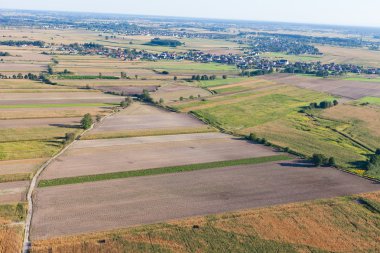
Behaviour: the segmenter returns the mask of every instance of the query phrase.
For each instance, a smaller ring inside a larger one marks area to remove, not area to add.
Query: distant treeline
[[[22,46],[26,45],[27,46],[31,46],[44,47],[45,43],[44,41],[24,41],[26,40],[19,41],[10,40],[6,41],[0,41],[0,45],[13,46]]]
[[[11,56],[11,54],[7,52],[0,52],[0,56]]]
[[[59,78],[62,79],[78,80],[95,79],[120,79],[119,77],[111,76],[82,76],[66,75],[60,75]]]
[[[147,43],[148,45],[161,46],[165,46],[174,47],[181,46],[182,44],[181,42],[177,40],[163,39],[158,38],[154,38],[148,43]]]

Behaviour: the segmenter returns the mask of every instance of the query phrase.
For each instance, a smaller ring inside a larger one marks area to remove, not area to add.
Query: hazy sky
[[[41,10],[53,10],[76,11],[117,13],[128,14],[139,14],[172,16],[195,17],[254,20],[295,22],[350,25],[365,26],[375,26],[380,27],[380,0],[264,0],[0,0],[0,8],[30,9]]]

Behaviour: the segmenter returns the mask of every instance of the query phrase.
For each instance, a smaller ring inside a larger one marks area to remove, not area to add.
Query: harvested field
[[[56,93],[52,92],[47,93],[41,93],[37,94],[27,93],[0,93],[0,105],[18,105],[41,104],[68,104],[91,103],[117,103],[123,100],[123,98],[118,96],[107,95],[99,92],[58,92]]]
[[[107,230],[112,229],[159,222],[191,216],[204,215],[257,207],[322,198],[347,195],[357,193],[380,190],[380,185],[330,168],[315,168],[296,161],[292,162],[280,162],[257,165],[239,166],[166,175],[161,175],[82,184],[76,185],[39,188],[37,192],[35,213],[32,223],[32,240],[55,237],[65,235]]]
[[[60,84],[65,86],[76,87],[86,87],[88,86],[92,88],[96,88],[100,86],[103,87],[109,86],[113,87],[118,86],[124,87],[124,86],[128,87],[129,86],[139,87],[150,86],[159,86],[163,84],[167,83],[167,81],[157,80],[143,80],[137,79],[139,80],[131,79],[119,79],[115,80],[99,79],[86,80],[84,79],[80,80],[60,79],[54,79],[54,82],[56,82]]]
[[[11,75],[20,73],[32,73],[36,74],[46,70],[47,65],[36,64],[32,63],[28,64],[24,63],[0,63],[0,73],[6,74],[7,75]]]
[[[176,101],[180,99],[180,97],[187,98],[191,96],[195,98],[200,97],[209,96],[212,94],[211,93],[204,89],[197,87],[187,85],[171,84],[169,85],[164,85],[166,86],[159,87],[157,91],[151,94],[155,101],[159,101],[161,98],[166,102]]]
[[[49,158],[40,158],[38,159],[34,159],[16,160],[0,161],[0,175],[14,174],[23,173],[31,173],[40,165],[48,159]]]
[[[1,79],[0,85],[0,89],[49,89],[54,90],[67,88],[67,87],[43,84],[43,83],[35,81],[24,79]]]
[[[260,145],[254,144],[224,134],[216,133],[203,133],[201,134],[167,135],[163,136],[141,137],[100,140],[83,140],[76,143],[59,158],[52,163],[43,173],[41,179],[47,179],[68,177],[125,171],[164,167],[180,165],[232,160],[247,158],[269,156],[277,154],[269,148]]]
[[[314,77],[308,77],[296,75],[282,74],[270,75],[261,77],[261,78],[279,83],[280,84],[292,84],[299,87],[310,89],[321,92],[326,92],[335,95],[345,97],[352,99],[359,99],[363,97],[369,96],[376,97],[380,97],[380,86],[378,83],[351,81],[330,78],[326,79]]]
[[[73,128],[79,125],[81,118],[79,117],[75,117],[77,118],[52,118],[30,119],[22,119],[4,120],[0,119],[0,131],[4,128],[20,128],[41,127],[56,126],[58,127]]]
[[[17,181],[19,182],[14,182],[0,183],[0,204],[9,203],[21,202],[26,200],[26,193],[29,185],[29,181]]]
[[[110,106],[84,106],[63,107],[65,106],[57,108],[10,108],[5,109],[1,108],[0,111],[0,119],[31,119],[54,118],[64,118],[83,117],[84,114],[89,113],[92,115],[98,115],[96,114],[104,115],[112,111]]]
[[[142,130],[146,131],[153,130],[160,130],[180,128],[189,128],[193,127],[195,128],[205,126],[205,124],[198,120],[186,114],[170,112],[153,106],[139,103],[134,103],[126,109],[106,119],[94,129],[89,132],[90,136],[92,134],[117,131],[131,131]]]
[[[374,207],[380,203],[380,192],[345,197],[282,205],[273,207],[248,210],[225,214],[191,218],[162,224],[104,232],[56,238],[48,240],[33,241],[33,253],[46,253],[50,247],[51,253],[80,252],[80,253],[91,252],[95,253],[119,251],[130,252],[181,252],[186,253],[195,252],[223,252],[227,249],[231,252],[347,252],[378,252],[380,230],[378,224],[379,214],[370,210],[366,203]],[[199,229],[194,229],[193,225],[198,225]],[[364,205],[358,204],[359,198]],[[101,239],[106,242],[100,244]]]

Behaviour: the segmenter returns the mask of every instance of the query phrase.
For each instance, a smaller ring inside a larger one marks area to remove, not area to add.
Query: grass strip
[[[38,187],[46,187],[63,185],[74,184],[107,180],[136,177],[149,176],[154,175],[193,171],[207,169],[227,167],[231,166],[246,165],[257,164],[269,162],[288,160],[293,159],[286,155],[275,155],[277,156],[260,157],[243,159],[235,160],[221,161],[205,163],[185,165],[158,168],[139,170],[128,171],[111,173],[91,175],[74,177],[61,178],[46,180],[41,180],[38,185]]]

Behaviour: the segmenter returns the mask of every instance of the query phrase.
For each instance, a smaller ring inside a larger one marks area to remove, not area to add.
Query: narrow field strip
[[[160,129],[134,130],[118,131],[106,133],[89,133],[88,135],[84,135],[81,139],[82,140],[109,139],[116,138],[136,137],[151,136],[170,135],[181,134],[204,133],[217,132],[217,129],[209,126],[205,126],[201,127],[178,128],[172,129]]]
[[[176,166],[157,168],[141,170],[128,171],[84,176],[61,178],[46,180],[41,180],[38,185],[38,187],[46,187],[64,185],[73,184],[77,184],[89,182],[101,181],[108,180],[125,178],[146,176],[184,172],[200,170],[207,169],[227,167],[231,166],[246,165],[288,160],[291,160],[292,158],[286,155],[278,155],[272,156],[251,158],[235,160],[223,161],[212,162],[196,164]]]
[[[116,103],[71,103],[67,104],[25,104],[5,105],[0,105],[0,109],[8,109],[27,108],[53,108],[72,107],[95,107],[108,106],[112,106],[119,105]]]

